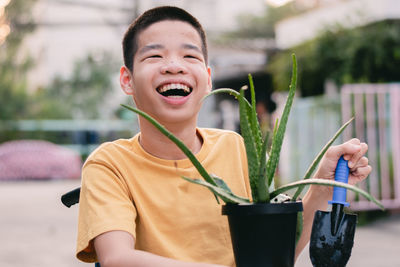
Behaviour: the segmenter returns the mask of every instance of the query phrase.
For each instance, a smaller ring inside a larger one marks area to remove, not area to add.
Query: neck
[[[148,122],[144,120],[139,120],[141,132],[140,139],[139,141],[144,150],[149,153],[156,157],[164,159],[173,160],[177,160],[187,158],[187,156],[168,138],[152,125]],[[192,124],[182,127],[182,125],[169,125],[165,127],[178,138],[190,149],[192,153],[196,154],[200,151],[202,144],[202,139],[198,134],[196,128],[196,123]]]

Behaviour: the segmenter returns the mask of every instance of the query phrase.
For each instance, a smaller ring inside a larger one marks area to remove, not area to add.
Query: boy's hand
[[[353,185],[365,179],[370,173],[372,169],[368,164],[368,159],[364,156],[368,149],[367,144],[361,143],[359,139],[352,139],[340,145],[330,147],[325,154],[321,161],[314,177],[325,179],[334,180],[335,171],[338,161],[341,156],[346,160],[348,160],[348,165],[350,170],[348,183]],[[303,215],[304,223],[302,235],[296,246],[296,257],[299,255],[309,241],[315,212],[317,210],[326,210],[328,206],[328,200],[332,199],[333,187],[331,186],[311,185],[310,188],[303,199],[303,204],[304,210]]]
[[[370,165],[368,165],[368,159],[364,156],[368,149],[368,145],[365,143],[361,143],[359,139],[354,138],[340,145],[330,147],[327,151],[320,163],[320,164],[314,178],[321,178],[334,180],[335,171],[337,163],[339,159],[342,155],[345,160],[348,160],[348,165],[350,169],[349,178],[348,184],[353,185],[363,180],[370,174],[372,169]]]

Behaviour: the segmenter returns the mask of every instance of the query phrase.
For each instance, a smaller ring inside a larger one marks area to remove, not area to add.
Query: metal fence
[[[400,84],[356,84],[343,86],[340,96],[328,97],[296,98],[288,123],[287,134],[282,148],[281,159],[279,167],[279,174],[285,182],[298,179],[304,175],[307,168],[323,146],[334,134],[342,124],[354,116],[356,121],[351,123],[336,143],[356,137],[369,144],[368,157],[373,170],[368,179],[358,185],[369,192],[382,202],[386,209],[400,208]],[[377,209],[377,206],[367,201],[362,197],[349,192],[349,199],[353,210],[364,210]]]
[[[283,144],[279,166],[278,174],[285,183],[303,177],[307,168],[318,153],[345,121],[354,116],[355,120],[335,143],[340,143],[353,137],[357,137],[369,145],[368,157],[373,170],[368,179],[360,184],[361,188],[369,192],[379,199],[387,209],[400,208],[400,84],[358,84],[343,86],[340,96],[327,96],[308,98],[296,98],[292,110],[288,123],[286,136]],[[78,150],[84,157],[102,142],[118,138],[131,136],[138,131],[137,121],[102,121],[16,121],[12,122],[2,121],[0,125],[0,132],[15,131],[20,135],[26,133],[38,133],[57,134],[56,139],[61,137],[68,141],[60,144]],[[349,198],[352,203],[352,209],[359,210],[376,209],[377,207],[359,196],[349,193]],[[280,114],[286,98],[281,95],[281,99],[277,99],[278,105],[277,113]]]
[[[340,127],[341,122],[340,113],[340,101],[338,97],[330,98],[324,96],[322,97],[298,98],[295,99],[289,119],[286,134],[281,153],[281,157],[279,169],[279,174],[281,178],[285,183],[293,180],[298,180],[305,174],[308,167],[321,149],[331,138]],[[342,141],[341,136],[336,144]]]
[[[368,155],[370,164],[373,168],[372,172],[368,179],[360,183],[360,187],[369,192],[381,201],[386,208],[391,209],[400,208],[400,84],[355,84],[353,85],[344,85],[341,91],[342,107],[342,115],[344,120],[354,116],[356,121],[344,132],[344,138],[349,138],[354,135],[369,145]],[[353,208],[360,210],[373,209],[375,206],[358,195],[350,194],[353,204]]]

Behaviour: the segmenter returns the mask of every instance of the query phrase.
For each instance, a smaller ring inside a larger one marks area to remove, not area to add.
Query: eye
[[[202,61],[200,60],[202,59],[198,56],[194,55],[187,54],[189,55],[185,55],[184,58],[193,59]]]
[[[146,59],[155,58],[161,58],[161,55],[155,54],[153,55],[147,56]]]

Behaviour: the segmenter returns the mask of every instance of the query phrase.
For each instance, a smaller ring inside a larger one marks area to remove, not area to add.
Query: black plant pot
[[[297,213],[303,210],[301,202],[286,202],[274,204],[270,203],[254,204],[228,204],[222,207],[222,214],[228,216],[233,249],[237,267],[294,267],[295,240],[297,219]]]

